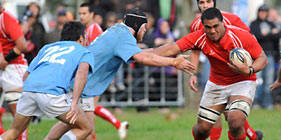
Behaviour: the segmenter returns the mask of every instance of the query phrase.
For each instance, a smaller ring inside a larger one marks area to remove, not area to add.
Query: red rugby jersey
[[[86,32],[87,41],[86,45],[88,46],[93,40],[95,40],[96,37],[103,33],[103,31],[101,27],[96,23],[91,24],[88,28],[87,26],[85,33]]]
[[[214,83],[218,85],[229,85],[240,81],[247,80],[251,80],[256,81],[256,75],[246,76],[238,74],[234,72],[228,67],[227,63],[229,63],[229,53],[231,49],[238,48],[243,48],[248,51],[254,60],[262,53],[262,48],[252,34],[242,29],[238,28],[234,26],[225,26],[226,32],[224,36],[220,41],[219,45],[211,41],[206,35],[203,29],[193,33],[188,34],[182,38],[177,41],[176,43],[179,47],[181,51],[186,51],[190,49],[199,49],[207,56],[209,60],[211,65],[211,69],[210,76],[209,80]]]
[[[223,21],[225,25],[232,25],[243,29],[249,32],[250,32],[250,28],[236,15],[231,13],[221,11],[221,12],[223,16]],[[201,16],[197,18],[190,24],[190,32],[194,32],[204,28],[202,27],[204,27],[201,21]]]
[[[9,52],[12,49],[16,46],[15,41],[19,38],[24,36],[19,23],[17,19],[7,11],[4,9],[0,15],[0,39],[2,46],[2,50],[0,51],[4,53],[3,54],[5,57]],[[25,59],[24,58],[24,54],[22,54],[15,59],[9,62],[9,64],[23,64],[27,65],[27,63]]]

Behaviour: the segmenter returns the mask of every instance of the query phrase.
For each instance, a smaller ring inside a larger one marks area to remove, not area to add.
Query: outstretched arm
[[[196,88],[197,81],[196,72],[197,72],[197,68],[199,64],[200,50],[192,50],[190,59],[191,63],[195,65],[196,69],[195,68],[195,73],[191,75],[190,74],[189,84],[192,90],[197,92],[198,90],[197,86]]]
[[[186,58],[189,56],[182,55],[175,58],[164,57],[157,55],[153,53],[147,52],[141,52],[133,56],[133,59],[142,64],[149,66],[174,66],[178,69],[182,70],[188,74],[196,72],[195,71],[195,66],[189,61],[184,58]]]
[[[180,53],[181,52],[179,47],[178,46],[175,42],[171,43],[170,43],[157,48],[156,48],[152,51],[151,52],[156,54],[160,56],[174,56]]]

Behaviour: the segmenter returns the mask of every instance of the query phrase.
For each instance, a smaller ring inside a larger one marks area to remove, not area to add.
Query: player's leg
[[[74,124],[70,124],[70,119],[66,119],[66,114],[69,112],[63,113],[65,114],[60,115],[57,117],[56,118],[65,123],[69,125],[71,128],[69,133],[72,133],[75,138],[79,140],[81,139],[85,139],[91,134],[92,130],[92,126],[89,123],[86,115],[79,107],[79,112],[76,120]],[[52,139],[48,137],[44,140],[52,140]],[[62,134],[61,135],[62,137]]]
[[[71,127],[63,122],[60,121],[58,122],[51,128],[49,132],[45,138],[45,140],[50,139],[50,140],[57,139],[61,138],[63,134],[64,134],[71,129]]]
[[[95,120],[94,115],[95,117],[94,113],[95,109],[95,98],[93,97],[88,97],[86,98],[81,98],[80,102],[81,100],[80,106],[85,113],[87,117],[92,128],[91,136],[90,134],[87,138],[87,139],[94,140],[96,140],[95,127]]]
[[[35,93],[27,92],[23,92],[22,95],[18,101],[17,108],[17,113],[15,114],[13,122],[11,126],[8,131],[4,133],[1,137],[6,140],[18,138],[21,133],[25,130],[30,122],[32,116],[42,115],[37,105],[36,104],[35,97]]]
[[[193,128],[192,133],[195,140],[204,140],[208,138],[211,130],[216,122],[219,118],[221,113],[225,106],[224,104],[220,105],[216,105],[205,107],[207,106],[201,106],[199,107],[197,123]]]
[[[245,140],[246,138],[246,132],[244,129],[244,124],[246,119],[250,112],[250,108],[252,103],[252,100],[244,96],[231,96],[229,101],[230,105],[230,108],[227,117],[229,128],[229,130],[228,135],[230,140]]]
[[[245,139],[246,137],[246,132],[244,128],[245,122],[250,112],[250,110],[255,94],[257,84],[256,81],[242,81],[228,86],[229,92],[230,92],[229,103],[228,101],[229,106],[229,110],[227,115],[227,119],[229,126],[229,138],[232,139],[236,138],[239,139]]]
[[[210,140],[219,140],[220,137],[222,132],[222,123],[221,116],[216,122],[210,132]]]
[[[2,135],[1,136],[2,139],[7,140],[13,140],[17,139],[20,135],[28,126],[30,122],[31,118],[30,116],[26,116],[16,113],[12,124],[8,130]]]
[[[99,105],[96,105],[99,100],[100,96],[96,96],[95,99],[95,113],[94,111],[95,115],[96,115],[111,123],[118,131],[118,132],[120,139],[125,139],[127,137],[129,124],[127,123],[129,122],[125,121],[122,122],[115,117],[109,110]]]
[[[244,125],[244,127],[243,125],[245,132],[246,130],[246,133],[247,137],[251,140],[257,140],[259,138],[260,140],[263,136],[263,133],[262,132],[257,130],[256,132],[250,125],[246,119]],[[227,116],[229,109],[229,104],[228,104],[224,112],[225,119],[227,122]]]
[[[8,108],[9,110],[12,114],[14,116],[16,112],[17,102],[21,95],[23,85],[23,81],[22,79],[24,74],[27,69],[27,67],[26,65],[14,64],[9,64],[5,69],[2,74],[2,83],[4,94],[5,101],[9,102],[8,103]],[[24,131],[23,135],[20,138],[20,140],[23,139],[27,139],[27,131]]]

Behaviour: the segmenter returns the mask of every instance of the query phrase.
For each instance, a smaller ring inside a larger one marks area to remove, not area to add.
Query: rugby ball
[[[236,48],[234,49],[233,49],[230,51],[229,58],[230,63],[236,65],[240,65],[244,63],[246,61],[249,67],[250,65],[251,67],[253,60],[251,56],[245,49],[241,48]]]

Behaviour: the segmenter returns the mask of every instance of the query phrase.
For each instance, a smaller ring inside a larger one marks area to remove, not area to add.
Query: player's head
[[[145,15],[140,9],[136,8],[131,10],[125,15],[124,20],[124,22],[127,26],[132,28],[135,31],[134,36],[136,37],[137,41],[141,41],[145,32],[146,32],[146,28],[145,26],[147,22],[147,17]]]
[[[222,37],[224,36],[225,32],[225,28],[223,22],[223,17],[220,11],[216,8],[210,8],[203,12],[203,13],[201,17],[201,20],[204,26],[204,30],[207,36],[214,42],[219,42]]]
[[[203,12],[209,8],[217,7],[216,6],[216,0],[197,0],[197,5],[199,9],[200,12]]]
[[[61,34],[61,39],[59,40],[64,41],[75,41],[79,43],[84,46],[86,45],[85,31],[85,27],[81,22],[75,21],[70,21],[72,22],[67,22],[63,27]]]
[[[79,11],[80,21],[85,25],[89,24],[93,20],[94,14],[94,8],[92,4],[88,3],[82,3],[80,6]]]
[[[258,18],[261,20],[266,20],[268,18],[269,8],[266,4],[261,5],[258,9]]]

